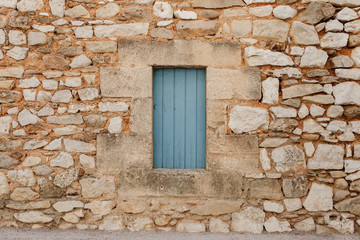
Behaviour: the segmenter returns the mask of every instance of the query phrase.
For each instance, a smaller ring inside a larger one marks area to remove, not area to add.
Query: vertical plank
[[[186,72],[186,116],[185,120],[186,130],[186,140],[185,147],[186,151],[185,156],[186,156],[185,161],[185,169],[192,169],[196,168],[196,154],[197,130],[196,119],[197,115],[196,94],[197,91],[196,86],[196,69],[187,69]]]
[[[197,98],[196,102],[197,106],[197,141],[196,146],[197,152],[196,161],[196,168],[205,168],[206,163],[205,161],[206,153],[205,155],[206,141],[206,77],[205,73],[206,74],[204,69],[198,69],[197,72],[196,80],[197,84]]]
[[[164,69],[163,72],[163,168],[174,168],[174,110],[175,82],[174,74],[175,70],[174,69]]]
[[[185,95],[186,91],[185,90],[186,69],[175,69],[175,98],[174,121],[175,121],[174,128],[174,168],[179,169],[185,169],[185,127],[186,129],[185,120],[185,115],[186,117],[185,108],[185,104],[186,100]]]
[[[153,76],[153,118],[154,118],[153,123],[153,164],[154,168],[162,168],[163,166],[162,160],[163,160],[162,154],[163,152],[162,143],[163,145],[162,136],[163,135],[162,128],[163,123],[162,120],[163,111],[162,106],[163,91],[162,87],[163,83],[163,69],[154,69]]]

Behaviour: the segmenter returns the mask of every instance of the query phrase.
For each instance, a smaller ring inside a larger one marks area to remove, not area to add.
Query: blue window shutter
[[[154,116],[153,134],[154,164],[154,168],[183,169],[190,169],[205,168],[206,123],[206,88],[205,69],[154,69],[153,84]]]

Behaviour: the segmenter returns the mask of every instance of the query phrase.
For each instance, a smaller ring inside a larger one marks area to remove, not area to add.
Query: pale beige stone
[[[190,213],[200,215],[211,215],[215,216],[234,212],[240,209],[241,205],[245,202],[242,200],[236,201],[218,200],[216,201],[209,201],[203,205],[202,205],[191,210]]]

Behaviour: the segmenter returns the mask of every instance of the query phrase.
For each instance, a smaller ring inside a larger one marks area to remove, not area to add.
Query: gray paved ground
[[[360,240],[360,235],[357,234],[353,235],[319,235],[298,233],[284,234],[263,234],[259,235],[243,234],[238,234],[234,233],[228,234],[214,234],[210,233],[198,234],[189,234],[173,232],[166,232],[146,231],[133,233],[131,232],[106,232],[100,231],[78,230],[70,229],[72,230],[49,229],[39,229],[35,230],[23,228],[18,229],[8,228],[0,228],[0,239],[3,240],[93,240],[97,239],[102,240],[161,240],[236,240],[339,240]]]

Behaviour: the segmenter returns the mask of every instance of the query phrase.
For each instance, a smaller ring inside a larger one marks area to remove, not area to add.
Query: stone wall
[[[294,230],[321,233],[354,233],[360,231],[360,86],[360,12],[359,0],[190,0],[103,0],[0,0],[0,100],[1,106],[0,131],[0,226],[15,227],[48,227],[135,231],[151,229],[186,232],[288,232]],[[161,67],[206,67],[207,95],[207,120],[206,169],[188,170],[152,169],[152,68]]]

